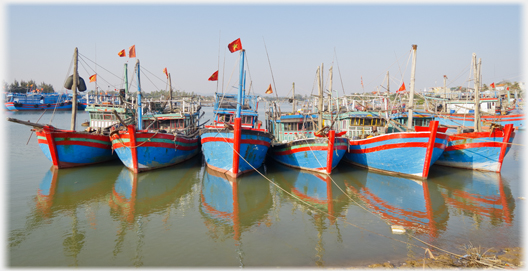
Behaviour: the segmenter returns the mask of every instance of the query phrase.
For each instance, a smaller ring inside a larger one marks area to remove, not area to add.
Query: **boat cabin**
[[[289,113],[290,114],[281,115],[277,120],[273,120],[268,114],[266,125],[266,129],[274,136],[276,142],[280,142],[284,143],[290,141],[298,139],[309,138],[315,138],[314,134],[317,130],[318,116],[317,114],[309,115],[305,115]]]
[[[385,118],[381,115],[375,112],[349,111],[351,112],[342,113],[337,116],[337,120],[336,122],[337,126],[336,130],[341,131],[341,132],[346,131],[344,137],[351,139],[362,139],[371,136],[378,135],[386,133],[387,122]],[[324,120],[328,122],[328,119]]]

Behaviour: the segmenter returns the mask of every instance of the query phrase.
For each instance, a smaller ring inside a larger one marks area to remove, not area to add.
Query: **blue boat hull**
[[[430,132],[406,132],[404,133],[396,133],[381,135],[361,140],[354,140],[350,141],[350,146],[344,158],[347,162],[374,170],[391,174],[404,175],[415,178],[426,179],[428,174],[429,168],[442,154],[447,144],[447,135],[443,133],[436,133],[433,148],[429,149],[429,142]],[[425,159],[429,159],[428,163]]]
[[[235,177],[260,167],[264,161],[271,141],[271,136],[266,132],[242,129],[241,133],[240,150],[239,167],[238,172],[233,172],[234,139],[234,132],[229,130],[209,129],[206,128],[201,131],[201,137],[202,151],[205,157],[205,161],[210,168],[227,174],[232,177]]]
[[[329,143],[327,138],[310,138],[296,140],[286,143],[273,146],[270,151],[271,158],[289,167],[298,168],[323,173],[327,173],[328,166],[327,162],[329,153],[328,148]],[[336,167],[344,156],[348,146],[348,140],[345,138],[341,138],[337,137],[334,142],[334,151],[332,151],[331,169]]]

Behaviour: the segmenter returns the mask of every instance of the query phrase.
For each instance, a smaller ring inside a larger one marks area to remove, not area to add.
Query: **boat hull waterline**
[[[199,136],[190,137],[183,135],[179,135],[142,131],[137,131],[134,125],[129,125],[127,131],[121,131],[111,134],[112,146],[122,163],[135,173],[141,172],[174,165],[189,159],[198,154],[200,150],[199,146],[200,144]]]

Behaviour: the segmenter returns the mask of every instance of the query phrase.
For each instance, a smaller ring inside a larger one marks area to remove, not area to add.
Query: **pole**
[[[332,65],[329,70],[329,109],[331,125],[333,122],[333,114],[332,97],[333,92],[332,87],[333,69]],[[330,128],[332,128],[331,126]]]
[[[408,112],[408,122],[407,124],[408,130],[411,130],[413,126],[413,118],[414,94],[415,80],[416,60],[416,55],[417,45],[412,45],[413,54],[412,65],[410,87],[409,99]]]
[[[444,75],[444,101],[443,110],[446,114],[447,112],[447,92],[446,83],[447,77],[448,76]]]
[[[295,93],[295,84],[294,82],[292,86],[293,100],[293,108],[292,110],[294,114],[296,112],[296,108]]]
[[[241,109],[242,99],[243,84],[244,78],[244,59],[245,51],[246,50],[242,49],[240,55],[240,68],[239,85],[238,96],[236,110],[236,118],[240,118]]]
[[[138,87],[137,101],[138,109],[138,121],[137,125],[138,129],[136,130],[142,130],[142,114],[141,95],[140,76],[140,64],[139,59],[137,59],[136,66],[137,71]]]
[[[481,131],[480,130],[480,116],[479,112],[480,107],[479,86],[479,69],[478,64],[476,60],[476,55],[474,52],[472,56],[473,57],[474,69],[474,96],[475,94],[474,101],[474,130],[477,132]]]
[[[317,71],[318,83],[319,92],[318,107],[318,114],[319,112],[318,119],[318,130],[321,130],[323,126],[322,112],[323,106],[323,97],[322,82],[321,67],[319,67]]]
[[[72,108],[71,127],[71,131],[75,131],[76,118],[77,108],[77,95],[78,75],[78,48],[76,47],[74,51],[74,58],[73,77],[73,81],[72,90],[73,94],[72,99]]]
[[[168,76],[169,90],[169,107],[171,113],[172,111],[172,93],[171,76],[169,72]]]

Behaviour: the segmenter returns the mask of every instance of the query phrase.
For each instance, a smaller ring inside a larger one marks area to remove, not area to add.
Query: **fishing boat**
[[[73,82],[70,86],[73,92],[72,120],[70,129],[60,129],[53,126],[23,121],[13,118],[8,118],[9,121],[33,127],[33,131],[35,131],[38,138],[38,143],[45,156],[53,163],[53,167],[60,169],[74,167],[90,165],[116,159],[116,155],[112,152],[111,143],[107,134],[101,129],[92,129],[89,127],[84,131],[76,131],[75,129],[77,110],[77,80],[79,77],[77,71],[78,51],[75,47],[74,58],[74,71]],[[69,86],[65,85],[66,89]]]
[[[197,123],[199,116],[199,108],[196,104],[190,103],[187,107],[183,102],[181,107],[172,109],[173,100],[167,101],[163,104],[171,106],[169,111],[165,111],[166,107],[164,106],[155,107],[153,111],[144,111],[152,116],[150,119],[143,116],[143,107],[141,103],[140,69],[139,60],[136,63],[136,71],[138,78],[137,113],[137,120],[136,124],[124,124],[110,134],[113,149],[126,167],[136,173],[174,165],[191,158],[199,153],[200,149],[199,133],[197,127]],[[143,125],[147,125],[145,129]]]
[[[266,124],[269,131],[273,134],[273,138],[269,154],[271,158],[287,166],[295,168],[330,174],[332,169],[336,167],[344,156],[348,146],[348,140],[339,136],[331,126],[323,127],[323,103],[322,80],[320,80],[319,103],[319,109],[317,114],[310,112],[297,112],[295,106],[295,98],[292,99],[294,104],[292,112],[280,112],[277,108],[277,103],[273,103],[266,115],[267,119]],[[318,78],[322,77],[319,69],[318,71]]]
[[[244,60],[245,50],[241,48],[240,57],[240,72],[238,94],[215,93],[214,113],[214,122],[200,130],[202,149],[207,166],[212,169],[226,174],[232,177],[236,178],[242,174],[252,171],[261,166],[265,159],[271,140],[271,134],[265,129],[261,129],[258,119],[258,96],[254,95],[245,95],[244,87]]]
[[[473,122],[472,128],[457,127],[457,131],[449,132],[448,144],[443,154],[436,162],[437,165],[455,167],[476,170],[499,172],[501,171],[503,161],[505,156],[508,152],[515,136],[514,127],[513,123],[506,124],[503,126],[500,124],[492,123],[484,127],[479,119],[483,117],[481,114],[480,107],[475,105],[480,104],[480,77],[478,73],[480,73],[480,60],[478,65],[476,59],[476,54],[473,54],[473,61],[475,73],[475,84]]]
[[[20,94],[10,93],[6,95],[5,105],[6,109],[10,111],[37,111],[48,110],[63,111],[72,110],[72,103],[70,98],[65,94],[60,94],[56,93],[48,94],[44,93],[42,94],[38,93]],[[84,109],[83,104],[77,104],[79,110]]]
[[[374,112],[363,113],[353,112],[342,113],[337,116],[337,122],[341,125],[340,129],[345,133],[345,137],[349,138],[349,147],[345,156],[345,161],[358,166],[389,174],[404,175],[412,178],[427,179],[430,168],[442,154],[447,144],[446,128],[438,128],[438,121],[428,121],[426,117],[414,119],[413,100],[411,97],[407,110],[406,127],[401,123],[388,117],[388,101],[385,102],[385,115]],[[414,76],[416,56],[416,45],[413,45],[413,63],[411,77],[410,97],[414,96]],[[414,126],[418,123],[423,125],[428,123],[428,126]],[[391,124],[393,129],[388,129]]]

